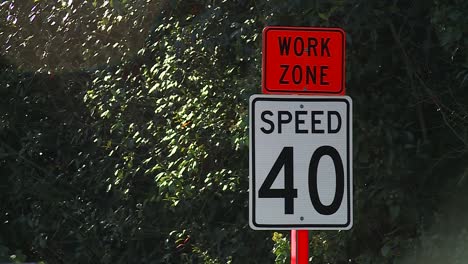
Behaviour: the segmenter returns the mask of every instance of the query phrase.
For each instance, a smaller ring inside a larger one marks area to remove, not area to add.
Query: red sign
[[[345,69],[344,65],[345,59],[345,34],[343,30],[338,28],[287,27],[273,26],[267,27],[263,30],[263,47],[262,54],[263,58],[262,67],[262,85],[263,93],[270,94],[298,94],[321,95],[327,94],[334,95],[345,95]]]

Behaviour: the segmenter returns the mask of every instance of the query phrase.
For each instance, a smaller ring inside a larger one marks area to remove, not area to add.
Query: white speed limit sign
[[[352,99],[346,96],[299,96],[277,95],[255,95],[250,98],[250,180],[249,221],[252,229],[270,229],[346,230],[352,227]]]

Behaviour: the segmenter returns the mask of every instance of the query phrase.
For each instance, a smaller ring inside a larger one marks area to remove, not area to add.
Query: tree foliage
[[[261,31],[267,25],[318,26],[341,27],[346,31],[346,89],[354,102],[354,226],[352,230],[311,232],[311,255],[315,263],[418,263],[463,263],[467,215],[458,213],[466,207],[468,132],[467,92],[468,66],[466,15],[468,5],[462,1],[307,1],[303,0],[167,1],[23,1],[7,0],[0,6],[2,56],[0,76],[0,163],[2,212],[0,218],[0,260],[31,261],[43,260],[50,263],[283,263],[288,261],[287,232],[253,232],[248,226],[248,97],[260,91],[261,59]]]

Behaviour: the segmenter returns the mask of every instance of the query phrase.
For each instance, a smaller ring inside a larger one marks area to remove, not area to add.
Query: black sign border
[[[351,202],[351,185],[353,184],[350,179],[351,175],[351,157],[352,155],[350,146],[351,142],[350,133],[351,111],[350,102],[343,98],[313,98],[315,97],[306,98],[290,97],[292,98],[283,97],[281,98],[274,95],[254,98],[251,102],[250,122],[251,126],[250,135],[250,139],[252,142],[252,146],[250,150],[252,167],[251,174],[251,189],[249,194],[252,202],[251,210],[251,222],[254,227],[267,230],[274,230],[279,228],[284,229],[295,229],[300,228],[313,230],[314,228],[318,228],[318,230],[326,230],[326,228],[333,228],[329,230],[334,230],[342,228],[343,230],[351,228],[351,215],[352,211]],[[344,224],[297,224],[293,225],[283,224],[260,224],[256,223],[256,219],[255,210],[256,212],[255,199],[256,192],[255,183],[255,115],[255,103],[259,101],[276,101],[299,102],[308,102],[312,101],[319,102],[342,102],[346,103],[347,119],[346,127],[347,131],[347,169],[347,222]]]
[[[275,93],[279,94],[284,93],[290,94],[294,93],[301,94],[328,94],[339,95],[344,91],[345,87],[345,34],[343,30],[338,28],[317,28],[295,27],[289,27],[273,26],[264,28],[262,36],[263,37],[262,44],[263,42],[262,56],[262,89],[264,89],[269,93]],[[303,91],[299,90],[274,90],[266,88],[266,74],[267,70],[266,69],[268,65],[267,60],[267,45],[266,36],[269,31],[273,31],[276,30],[301,31],[307,31],[312,32],[316,31],[323,32],[339,32],[342,36],[342,82],[340,90],[335,92],[315,90],[307,90]]]

